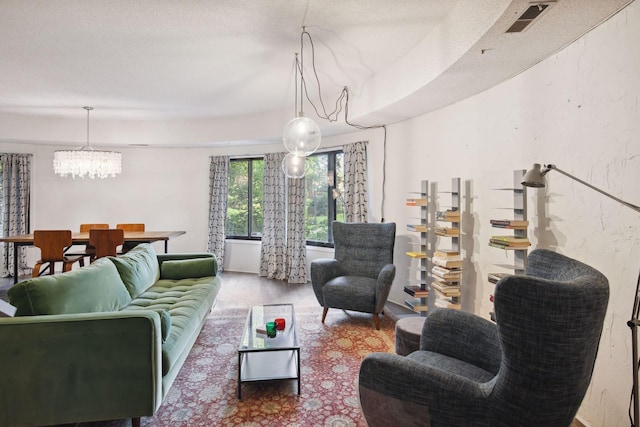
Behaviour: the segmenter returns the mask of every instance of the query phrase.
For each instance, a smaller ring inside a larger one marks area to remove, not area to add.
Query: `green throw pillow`
[[[197,258],[178,260],[170,260],[162,262],[161,267],[161,278],[164,279],[178,280],[188,278],[197,278],[210,276],[214,276],[216,271],[216,259],[213,257],[207,257],[203,258]]]
[[[69,314],[95,312],[117,311],[131,303],[131,298],[114,265],[106,259],[100,259],[90,265],[64,273],[29,279],[18,283],[8,290],[9,303],[17,307],[16,316]]]
[[[120,276],[131,296],[131,298],[135,298],[141,294],[156,282],[159,277],[159,268],[157,256],[153,247],[149,244],[140,244],[122,256],[108,258],[115,264]]]

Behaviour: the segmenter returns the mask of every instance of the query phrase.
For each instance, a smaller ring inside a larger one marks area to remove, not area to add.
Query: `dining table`
[[[177,237],[186,233],[185,231],[124,231],[124,238],[125,242],[151,243],[159,241],[164,241],[164,252],[167,253],[168,249],[168,241],[173,238]],[[14,261],[18,260],[18,251],[21,246],[34,246],[34,237],[33,233],[9,236],[0,238],[0,242],[13,243],[14,260],[13,272],[14,284],[18,282],[18,262]],[[85,245],[89,243],[89,232],[72,232],[72,245]]]

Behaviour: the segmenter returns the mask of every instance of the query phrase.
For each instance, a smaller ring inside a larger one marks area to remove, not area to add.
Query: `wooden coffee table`
[[[238,351],[238,399],[241,399],[242,384],[249,382],[279,380],[297,380],[298,394],[300,394],[301,387],[300,366],[300,347],[296,330],[295,314],[293,304],[269,304],[254,306],[250,308]],[[270,338],[259,330],[264,330],[266,322],[273,321],[277,318],[285,318],[285,330],[278,330],[275,338]]]

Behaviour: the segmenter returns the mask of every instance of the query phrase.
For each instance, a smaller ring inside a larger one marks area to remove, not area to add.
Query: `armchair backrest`
[[[396,227],[396,223],[345,223],[335,221],[332,225],[335,253],[335,258],[339,263],[342,270],[346,275],[376,278],[383,267],[388,264],[393,264],[393,257]]]
[[[494,302],[496,321],[502,352],[502,359],[500,371],[495,380],[494,396],[499,402],[495,406],[499,412],[505,411],[500,418],[509,420],[509,414],[516,414],[522,425],[557,425],[558,419],[565,419],[568,426],[579,407],[589,385],[597,353],[609,296],[608,280],[600,272],[585,264],[552,251],[539,249],[531,252],[528,258],[526,274],[506,277],[496,285]]]

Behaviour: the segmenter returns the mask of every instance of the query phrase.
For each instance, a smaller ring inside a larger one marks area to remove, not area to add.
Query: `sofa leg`
[[[322,323],[324,324],[326,316],[328,311],[328,307],[323,307]]]
[[[131,421],[132,427],[140,427],[141,423],[141,418],[139,417],[135,417],[131,419]]]
[[[379,315],[376,313],[373,314],[374,322],[374,323],[376,330],[380,330]]]

